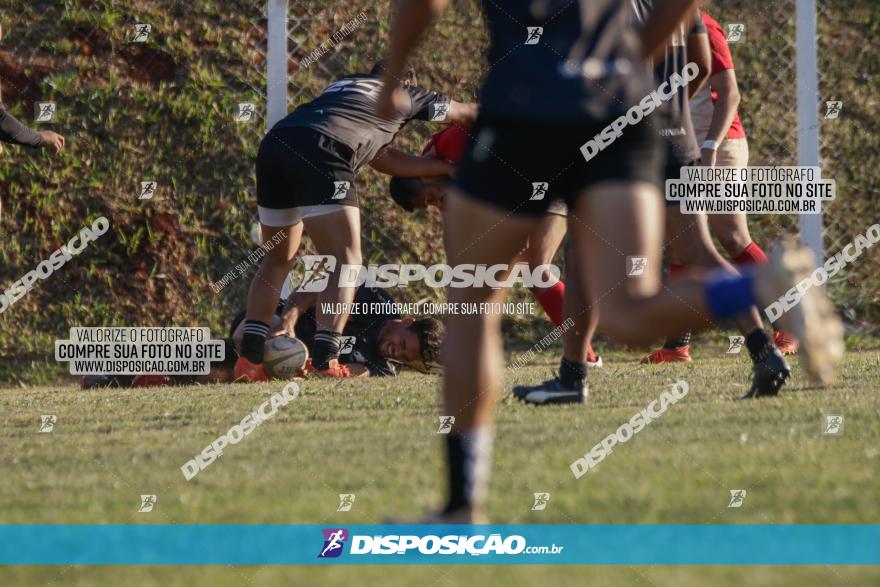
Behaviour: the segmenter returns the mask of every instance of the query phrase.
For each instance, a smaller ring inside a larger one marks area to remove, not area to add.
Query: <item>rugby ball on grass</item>
[[[298,339],[286,336],[278,336],[267,339],[264,349],[264,364],[268,375],[280,379],[289,379],[296,376],[300,376],[308,358],[308,350],[304,343]]]

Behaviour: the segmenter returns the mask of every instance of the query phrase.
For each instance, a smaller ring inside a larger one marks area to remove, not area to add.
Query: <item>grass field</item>
[[[63,386],[0,390],[0,456],[4,482],[0,487],[0,523],[378,523],[391,514],[415,518],[441,501],[444,489],[438,426],[438,379],[409,373],[395,379],[302,383],[300,396],[188,483],[179,467],[282,386],[277,384],[85,391]],[[725,348],[709,344],[697,347],[695,364],[649,368],[637,364],[638,354],[619,352],[606,356],[607,367],[590,373],[591,394],[588,406],[535,409],[502,396],[490,506],[491,520],[498,523],[871,523],[880,522],[880,489],[876,480],[880,458],[880,350],[875,342],[851,348],[838,384],[827,390],[815,389],[799,376],[780,398],[745,402],[734,401],[747,389],[748,357],[724,355]],[[518,568],[442,567],[302,569],[266,567],[7,568],[0,571],[0,584],[269,585],[275,584],[492,585],[565,584],[678,585],[866,585],[880,582],[880,569],[849,568],[715,567]],[[626,444],[619,445],[594,471],[576,481],[567,466],[654,399],[677,378],[689,382],[690,393]],[[507,385],[538,380],[552,370],[553,353],[548,351],[532,366],[508,370]],[[837,437],[821,434],[824,414],[844,415],[844,432]],[[534,491],[551,492],[550,503],[545,511],[530,511]],[[141,494],[157,494],[157,506],[152,514],[137,513]],[[748,490],[742,508],[728,508],[730,489]],[[337,513],[340,492],[357,495],[352,511]],[[41,414],[58,416],[53,432],[38,432]]]

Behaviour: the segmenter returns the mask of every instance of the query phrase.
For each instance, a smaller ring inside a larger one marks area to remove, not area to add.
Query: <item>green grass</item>
[[[0,490],[0,523],[376,523],[391,515],[416,518],[443,498],[442,456],[438,434],[438,379],[408,373],[395,379],[303,383],[300,397],[188,483],[178,468],[282,385],[270,384],[89,391],[60,386],[0,390],[0,465],[5,475]],[[588,406],[536,409],[501,397],[490,503],[491,521],[504,523],[880,523],[880,492],[876,480],[880,454],[880,353],[875,346],[850,350],[838,384],[820,391],[799,375],[779,398],[745,402],[734,401],[747,389],[748,358],[728,356],[716,344],[698,346],[695,363],[651,368],[639,365],[635,353],[614,352],[606,356],[607,367],[590,373],[591,394]],[[187,568],[138,568],[124,570],[91,568],[7,569],[0,571],[0,583],[117,584],[316,584],[451,585],[489,583],[496,585],[559,584],[739,585],[868,584],[878,579],[878,569],[842,568],[713,567],[584,569],[532,567],[523,569],[438,567],[397,569]],[[691,393],[629,442],[618,446],[594,471],[576,481],[567,466],[656,397],[677,378],[688,381]],[[506,386],[540,379],[553,368],[550,350],[535,365],[508,371]],[[846,424],[842,436],[821,435],[822,414],[843,414]],[[154,514],[136,514],[140,493],[157,493],[158,504]],[[552,500],[545,511],[531,512],[533,491],[550,491]],[[742,509],[728,509],[729,489],[748,490]],[[337,514],[339,492],[357,495],[353,511]],[[58,415],[54,432],[37,433],[41,413]]]
[[[381,566],[352,568],[258,567],[241,566],[230,568],[204,567],[137,567],[125,570],[111,567],[64,567],[50,570],[21,567],[0,574],[0,579],[8,578],[11,585],[50,585],[156,587],[206,585],[226,587],[312,585],[326,587],[346,587],[370,585],[395,585],[437,587],[533,586],[537,585],[605,587],[611,585],[647,587],[683,587],[726,586],[775,587],[809,585],[858,586],[876,585],[880,575],[876,568],[811,566],[807,567],[653,567],[641,566],[619,567],[523,566],[511,567],[468,566],[398,567]]]

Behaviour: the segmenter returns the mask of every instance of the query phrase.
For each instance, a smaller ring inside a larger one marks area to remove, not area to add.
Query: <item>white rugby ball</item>
[[[306,345],[298,339],[286,336],[279,336],[267,339],[264,349],[264,362],[266,371],[270,376],[280,379],[289,379],[296,376],[301,375],[301,371],[304,367],[308,358],[308,351]]]

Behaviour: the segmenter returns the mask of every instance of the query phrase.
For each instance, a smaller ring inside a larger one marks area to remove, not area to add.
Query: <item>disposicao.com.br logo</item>
[[[365,535],[350,535],[345,528],[324,528],[323,533],[323,546],[317,558],[337,558],[343,553],[346,542],[350,542],[349,555],[403,555],[410,554],[433,555],[469,555],[473,556],[492,555],[547,554],[560,554],[565,547],[554,544],[541,546],[529,546],[522,535],[514,534],[504,537],[499,533],[470,535],[456,534],[438,535],[434,534],[420,535],[411,534]]]

